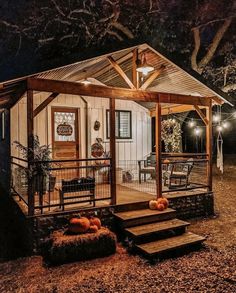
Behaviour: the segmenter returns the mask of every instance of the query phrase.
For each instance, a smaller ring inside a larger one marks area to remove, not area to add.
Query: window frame
[[[127,140],[133,139],[132,138],[132,111],[128,110],[115,110],[115,113],[118,113],[118,136],[116,136],[116,139]],[[130,120],[129,122],[130,126],[129,124],[130,136],[128,137],[121,137],[120,134],[120,113],[124,113],[122,112],[129,113],[130,115]],[[110,139],[110,136],[108,132],[108,125],[109,121],[108,117],[109,118],[108,114],[110,111],[108,108],[106,111],[106,139]]]

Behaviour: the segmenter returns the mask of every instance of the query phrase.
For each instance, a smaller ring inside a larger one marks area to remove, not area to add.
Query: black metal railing
[[[110,185],[111,173],[111,158],[67,160],[57,160],[36,162],[32,162],[30,167],[31,173],[30,177],[31,182],[30,186],[31,190],[28,190],[28,180],[27,175],[23,177],[16,176],[17,173],[14,166],[19,167],[18,158],[12,158],[12,174],[14,184],[12,184],[13,189],[20,199],[23,199],[26,205],[33,202],[33,207],[28,208],[35,213],[40,213],[60,211],[65,209],[72,209],[96,206],[99,201],[103,205],[109,204],[111,199]],[[27,174],[27,169],[28,162],[24,161],[26,165],[21,173]],[[35,199],[32,201],[28,201],[30,196]]]
[[[12,156],[11,159],[11,187],[13,191],[13,194],[18,196],[19,198],[24,204],[27,213],[28,211],[28,164],[27,160],[20,158]]]
[[[163,193],[170,193],[178,191],[185,191],[202,188],[207,188],[208,186],[207,168],[208,164],[208,159],[206,154],[162,154],[162,163],[161,161],[162,169],[162,189]],[[117,184],[119,184],[119,189],[124,189],[128,188],[138,191],[155,195],[157,190],[156,181],[156,162],[155,159],[151,161],[143,160],[135,161],[137,160],[127,160],[118,162]]]

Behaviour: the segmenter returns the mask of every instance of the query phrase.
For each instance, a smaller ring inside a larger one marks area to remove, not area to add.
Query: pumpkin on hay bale
[[[92,233],[86,233],[75,235],[67,235],[62,231],[54,231],[51,236],[44,250],[44,260],[48,263],[54,265],[62,264],[81,260],[85,260],[108,256],[116,252],[116,238],[115,234],[108,229],[104,227],[102,227],[98,230],[97,226],[93,225],[88,229],[93,229]]]

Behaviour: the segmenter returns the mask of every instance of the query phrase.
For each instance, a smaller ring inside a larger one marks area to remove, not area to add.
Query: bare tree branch
[[[197,56],[200,48],[201,42],[199,29],[200,28],[196,27],[192,29],[194,38],[194,49],[191,55],[191,65],[192,69],[198,72],[199,68],[198,67],[197,60]]]
[[[219,44],[225,33],[229,27],[232,21],[232,18],[228,18],[230,19],[226,19],[222,25],[217,32],[206,54],[199,63],[198,66],[199,69],[202,73],[203,68],[210,62],[213,57],[216,50]]]

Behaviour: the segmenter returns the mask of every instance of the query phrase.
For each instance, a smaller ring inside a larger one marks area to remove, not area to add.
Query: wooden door
[[[74,108],[52,108],[52,140],[53,160],[73,160],[79,158],[78,123],[78,110]]]

